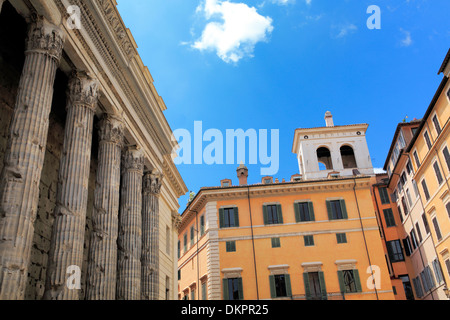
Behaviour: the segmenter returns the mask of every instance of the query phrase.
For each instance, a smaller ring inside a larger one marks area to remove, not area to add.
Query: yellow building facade
[[[436,284],[445,284],[444,291],[448,295],[448,285],[450,281],[450,256],[449,252],[450,244],[450,130],[449,120],[450,116],[450,84],[449,80],[450,70],[449,60],[450,56],[450,50],[440,70],[444,77],[431,103],[411,144],[406,151],[409,155],[415,171],[414,178],[417,183],[421,198],[425,216],[427,220],[438,259],[433,265],[433,269]]]
[[[231,179],[223,180],[220,187],[202,188],[184,211],[179,229],[178,248],[178,281],[179,299],[200,300],[256,300],[271,299],[320,300],[394,300],[393,287],[388,270],[371,192],[373,175],[360,172],[373,173],[364,139],[368,125],[344,126],[334,126],[331,115],[327,113],[327,128],[298,129],[295,134],[293,151],[298,155],[301,173],[293,176],[288,182],[266,177],[258,184],[247,185],[248,169],[242,165],[237,170],[239,185],[233,186]],[[316,164],[308,168],[311,164],[303,150],[314,150]]]

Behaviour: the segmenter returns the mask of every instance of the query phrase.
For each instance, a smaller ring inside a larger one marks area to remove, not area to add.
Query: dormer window
[[[221,183],[221,187],[225,188],[233,186],[232,185],[232,181],[228,179],[224,179],[226,180],[222,180]]]

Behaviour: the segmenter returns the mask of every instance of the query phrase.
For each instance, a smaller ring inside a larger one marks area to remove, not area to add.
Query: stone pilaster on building
[[[143,186],[143,200],[142,215],[143,225],[142,230],[143,234],[142,241],[142,289],[142,300],[159,300],[159,199],[162,183],[162,175],[156,171],[154,172],[147,172],[144,177]]]
[[[36,218],[39,193],[39,186],[46,148],[50,113],[53,95],[53,87],[64,44],[64,34],[62,30],[38,16],[30,25],[26,45],[26,55],[15,106],[10,127],[10,132],[4,160],[4,166],[0,178],[0,240],[0,296],[0,300],[16,300],[24,298],[24,294],[34,232],[34,222]]]
[[[116,296],[117,300],[141,300],[141,265],[142,243],[142,191],[144,164],[143,152],[135,148],[129,148],[124,154],[122,161],[122,177],[121,198],[119,224],[118,249],[117,291]]]
[[[123,122],[114,116],[106,115],[99,124],[99,145],[98,158],[97,181],[94,199],[94,207],[92,217],[93,230],[90,242],[90,248],[88,264],[87,289],[86,299],[91,300],[115,300],[116,296],[117,264],[117,247],[119,216],[119,206],[121,163],[121,153],[123,142]]]
[[[44,298],[51,300],[78,300],[80,291],[67,286],[68,273],[69,267],[82,269],[88,191],[88,184],[90,169],[94,113],[97,105],[98,93],[98,82],[83,72],[74,72],[69,82],[65,136],[60,168],[57,195],[57,204],[54,212],[55,220],[53,227],[52,239],[49,257],[49,266],[47,276],[46,290]]]

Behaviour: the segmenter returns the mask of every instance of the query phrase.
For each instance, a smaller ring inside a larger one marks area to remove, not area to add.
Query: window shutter
[[[239,300],[244,300],[243,289],[243,283],[242,278],[239,278],[238,281],[239,298]]]
[[[271,297],[272,299],[276,298],[276,290],[275,281],[275,277],[276,276],[273,275],[269,276],[270,287]]]
[[[281,205],[277,205],[276,208],[277,206],[277,212],[278,220],[279,224],[283,224],[283,220],[282,209]]]
[[[322,296],[322,300],[327,300],[328,297],[327,294],[326,286],[325,281],[324,272],[319,272],[319,280],[321,291]]]
[[[359,274],[359,271],[355,269],[354,271],[353,269],[353,272],[355,283],[357,290],[357,292],[362,292],[362,288]]]
[[[340,200],[341,207],[343,218],[344,219],[348,219],[348,215],[346,206],[345,201],[346,200]]]
[[[343,271],[338,271],[337,274],[338,272],[338,277],[340,288],[341,293],[346,293],[346,291],[344,279]]]
[[[333,220],[333,214],[332,210],[331,201],[326,201],[326,203],[328,215],[329,220]]]
[[[286,292],[287,297],[292,297],[291,283],[290,276],[291,275],[287,274],[285,276]]]
[[[228,279],[223,279],[223,299],[225,300],[229,300],[229,292],[228,283]]]
[[[297,223],[301,222],[300,211],[300,204],[298,203],[294,203],[295,218]]]
[[[235,227],[239,227],[239,212],[238,207],[235,207],[234,209],[234,213]]]
[[[225,209],[221,208],[219,210],[219,216],[220,228],[223,228],[224,226],[224,210]]]
[[[315,221],[315,216],[313,203],[311,202],[308,203],[309,211],[310,221]]]
[[[303,273],[304,282],[305,290],[306,300],[311,300],[311,293],[309,279],[309,274],[307,273]]]
[[[263,207],[263,213],[264,225],[267,225],[268,223],[268,216],[267,207],[265,204]]]

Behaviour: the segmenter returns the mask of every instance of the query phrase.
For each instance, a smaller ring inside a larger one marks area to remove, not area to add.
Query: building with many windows
[[[237,300],[276,299],[320,300],[357,300],[394,299],[392,283],[390,278],[371,193],[373,169],[369,161],[370,157],[365,139],[367,125],[345,126],[334,126],[331,115],[327,113],[327,126],[322,128],[298,129],[295,134],[293,149],[304,169],[287,181],[264,177],[261,183],[249,185],[247,181],[249,171],[243,164],[236,170],[240,185],[233,185],[230,179],[223,180],[220,187],[202,188],[183,213],[179,229],[178,248],[178,279],[179,299]],[[311,158],[311,149],[316,156]]]

